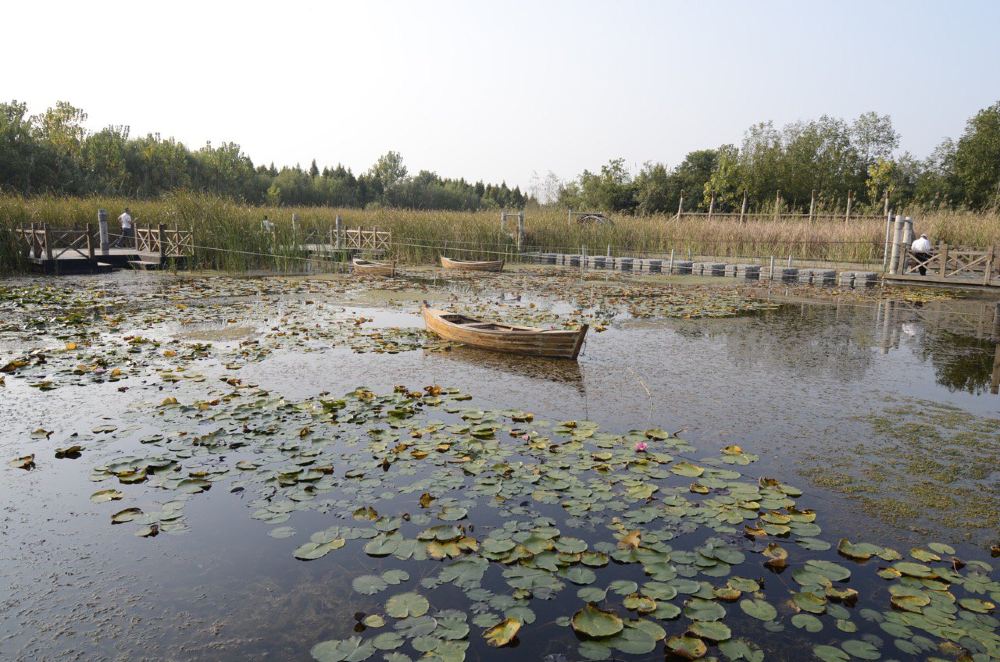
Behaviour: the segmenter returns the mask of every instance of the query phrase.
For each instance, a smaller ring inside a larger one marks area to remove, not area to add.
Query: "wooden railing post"
[[[85,227],[86,235],[86,245],[88,256],[90,260],[94,260],[95,256],[95,248],[93,238],[92,224],[87,223]]]
[[[948,244],[942,242],[939,246],[939,253],[938,258],[940,263],[939,272],[940,277],[945,278],[947,273],[948,251]]]
[[[995,246],[991,245],[988,250],[988,252],[984,274],[983,285],[989,285],[990,283],[992,274],[995,255]]]
[[[32,221],[30,230],[31,234],[30,233],[29,253],[32,258],[40,258],[40,252],[37,246],[38,246],[36,234],[37,230],[37,224]]]
[[[44,247],[46,259],[51,261],[53,259],[52,248],[50,238],[50,234],[49,229],[47,223],[43,225],[43,235]]]
[[[162,224],[158,224],[159,253],[159,258],[161,263],[164,261],[166,254],[165,250],[166,246],[166,232],[165,225],[161,223]]]

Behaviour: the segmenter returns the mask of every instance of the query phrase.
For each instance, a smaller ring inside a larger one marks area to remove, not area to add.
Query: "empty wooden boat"
[[[577,359],[588,329],[587,324],[576,330],[544,329],[515,326],[481,321],[462,315],[424,306],[422,312],[427,330],[445,339],[484,349],[533,356]]]
[[[392,277],[395,273],[395,262],[377,262],[356,258],[352,260],[354,273],[361,275],[381,276]]]
[[[440,260],[441,266],[446,269],[470,271],[498,272],[502,271],[504,260],[481,261],[454,260],[441,255]]]

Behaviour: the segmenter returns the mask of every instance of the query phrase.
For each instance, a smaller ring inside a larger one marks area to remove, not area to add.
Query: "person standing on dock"
[[[912,243],[911,250],[912,255],[918,262],[918,269],[921,276],[926,275],[926,262],[931,259],[932,246],[926,234],[922,234],[919,238]]]
[[[126,207],[118,219],[121,227],[121,234],[113,246],[118,247],[124,245],[130,247],[134,246],[134,232],[133,219],[130,213],[130,209]]]

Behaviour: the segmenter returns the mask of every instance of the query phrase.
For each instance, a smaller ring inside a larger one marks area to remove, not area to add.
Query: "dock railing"
[[[905,251],[904,259],[900,260],[897,271],[892,277],[896,279],[909,280],[919,280],[924,279],[930,282],[943,283],[993,285],[1000,286],[1000,260],[996,246],[991,246],[985,249],[953,246],[940,242],[937,247],[929,256],[922,259],[916,254],[909,248]],[[922,267],[926,274],[919,273]]]
[[[47,224],[39,225],[34,223],[29,227],[21,227],[15,231],[24,249],[26,256],[37,260],[57,260],[69,253],[75,254],[84,259],[94,260],[96,240],[92,227],[88,224],[85,229],[50,229]]]

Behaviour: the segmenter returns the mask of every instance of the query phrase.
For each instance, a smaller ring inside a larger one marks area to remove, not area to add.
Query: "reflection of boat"
[[[445,339],[489,350],[534,356],[577,359],[588,329],[587,324],[576,330],[542,329],[484,322],[458,314],[426,307],[422,311],[427,330]]]
[[[393,277],[395,272],[395,262],[378,262],[355,258],[353,261],[353,269],[355,273],[361,275],[384,276]]]
[[[446,351],[425,349],[425,356],[460,363],[463,370],[479,370],[494,371],[510,377],[539,380],[570,385],[583,394],[583,375],[579,362],[543,357],[534,357],[499,353],[467,346],[453,346]]]
[[[448,258],[444,256],[440,256],[440,262],[442,267],[446,269],[472,271],[501,272],[504,264],[504,260],[484,261],[474,261],[456,260]]]

